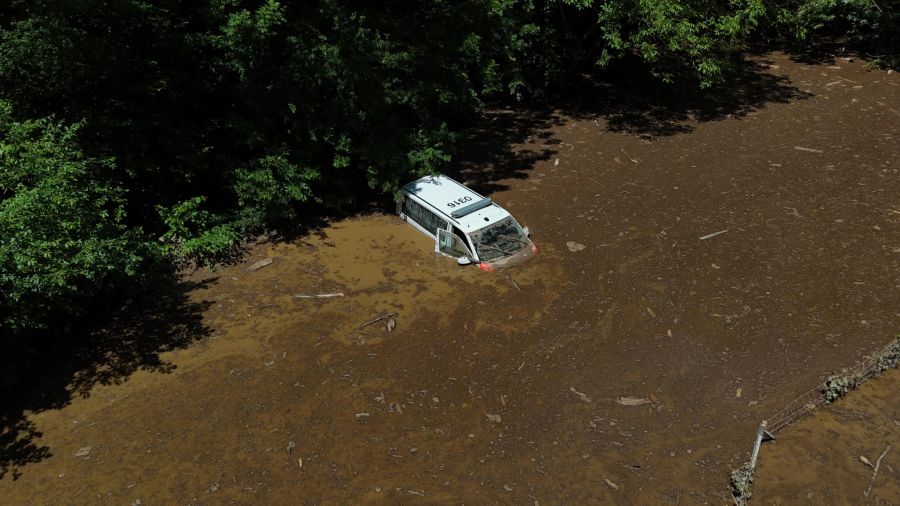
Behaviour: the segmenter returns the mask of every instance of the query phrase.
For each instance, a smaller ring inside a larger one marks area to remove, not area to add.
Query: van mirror
[[[530,237],[531,233],[529,227],[525,226],[523,229],[523,233],[524,233],[526,237]]]
[[[464,266],[469,265],[472,263],[471,259],[465,256],[462,256],[457,259],[457,262],[460,266]]]

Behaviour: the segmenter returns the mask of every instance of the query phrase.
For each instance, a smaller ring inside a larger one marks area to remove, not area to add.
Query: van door
[[[454,258],[465,257],[470,259],[474,259],[472,253],[464,241],[452,233],[445,230],[438,230],[438,252],[444,255]]]
[[[477,262],[478,260],[476,252],[473,248],[473,244],[468,236],[461,231],[458,227],[450,225],[454,235],[459,238],[466,247],[472,252],[472,256],[469,257],[472,261]]]

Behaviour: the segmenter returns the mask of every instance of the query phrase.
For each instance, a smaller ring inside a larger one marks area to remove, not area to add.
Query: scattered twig
[[[725,233],[728,232],[728,229],[724,229],[707,235],[705,235],[699,238],[699,240],[706,240]]]
[[[521,289],[517,283],[507,274],[501,270],[497,271],[516,289],[521,292]]]
[[[397,316],[396,312],[380,316],[364,323],[357,328],[361,329],[367,326],[378,322],[383,320]]]
[[[570,387],[570,391],[572,392],[580,398],[580,400],[586,403],[590,403],[592,402],[590,397],[583,393],[578,391],[573,387]]]
[[[79,427],[73,430],[72,433],[78,432],[79,431],[96,425],[102,423],[102,419],[101,421],[97,421],[87,425]]]
[[[864,456],[860,455],[859,458],[860,462],[869,467],[869,468],[874,470],[874,465]]]
[[[629,397],[620,397],[616,399],[615,398],[615,402],[621,405],[628,406],[638,406],[652,403],[652,400],[647,398]]]
[[[863,496],[868,497],[870,493],[875,479],[878,472],[881,461],[890,449],[890,445],[888,445],[880,456],[877,460],[875,465],[868,489]]]
[[[310,295],[297,294],[292,297],[297,298],[304,299],[319,298],[327,298],[340,297],[344,297],[344,292],[336,292],[334,293],[330,293]]]

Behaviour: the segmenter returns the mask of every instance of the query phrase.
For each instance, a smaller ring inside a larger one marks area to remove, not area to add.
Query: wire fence
[[[760,424],[754,440],[751,460],[732,472],[731,479],[731,492],[736,505],[744,506],[752,495],[750,490],[760,446],[764,438],[769,437],[825,404],[829,404],[839,399],[868,379],[878,375],[887,369],[896,367],[900,361],[900,334],[880,350],[855,365],[830,376],[820,385],[802,394],[790,402],[780,411],[769,417]]]
[[[768,431],[773,434],[826,403],[825,397],[822,392],[822,387],[818,386],[810,390],[793,400],[783,409],[771,417],[766,419],[770,421]]]

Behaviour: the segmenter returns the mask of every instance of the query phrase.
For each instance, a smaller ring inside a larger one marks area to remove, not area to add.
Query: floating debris
[[[333,293],[329,293],[310,295],[301,294],[297,294],[292,297],[296,298],[304,299],[321,298],[325,298],[344,297],[344,292],[335,292]]]
[[[706,240],[728,232],[728,229],[724,229],[710,234],[699,237],[699,240]]]
[[[570,387],[570,391],[577,395],[580,399],[581,400],[586,403],[591,403],[592,401],[590,397],[583,393],[578,391],[573,387]]]
[[[621,405],[630,406],[638,406],[653,403],[649,398],[627,397],[620,397],[615,400],[615,402]]]
[[[253,272],[261,269],[273,263],[273,258],[267,258],[258,261],[252,264],[248,269],[249,271]]]

